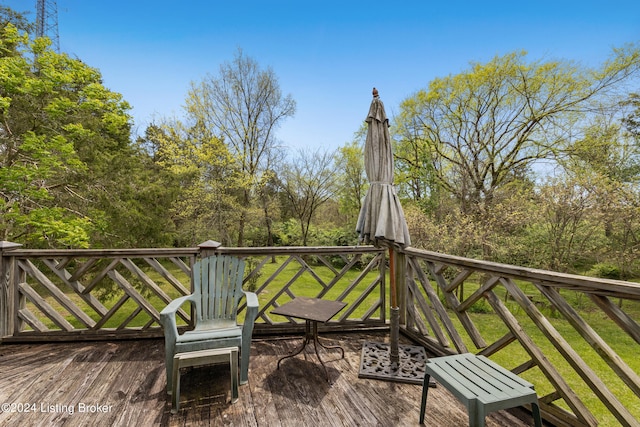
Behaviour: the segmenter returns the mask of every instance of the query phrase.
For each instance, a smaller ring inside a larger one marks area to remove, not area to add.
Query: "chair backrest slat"
[[[239,301],[242,296],[242,286],[245,264],[242,259],[228,255],[218,255],[204,258],[195,263],[193,267],[194,293],[200,295],[196,302],[197,322],[213,323],[235,321]]]
[[[206,258],[201,260],[201,264],[194,266],[195,270],[194,274],[195,274],[201,277],[200,284],[201,300],[200,298],[201,305],[201,309],[198,314],[199,318],[198,320],[201,321],[210,317],[210,313],[209,315],[211,305],[209,302],[209,286],[207,285],[210,281],[210,259]]]

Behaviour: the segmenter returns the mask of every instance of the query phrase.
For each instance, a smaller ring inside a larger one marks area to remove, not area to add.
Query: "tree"
[[[282,189],[288,200],[290,208],[299,223],[302,237],[302,244],[307,246],[311,222],[318,208],[330,199],[334,192],[335,182],[334,153],[317,151],[313,152],[300,150],[297,158],[290,162],[283,170],[280,176],[282,184]]]
[[[240,212],[237,241],[238,247],[244,244],[244,231],[248,210],[255,195],[257,186],[265,169],[265,163],[270,156],[270,152],[277,149],[274,132],[284,119],[293,115],[295,111],[295,102],[290,95],[283,96],[275,73],[269,68],[262,71],[256,61],[243,55],[240,49],[232,62],[221,65],[218,76],[207,76],[202,82],[192,85],[186,103],[186,109],[191,118],[219,136],[228,147],[244,178],[244,188],[239,200]]]
[[[348,218],[353,218],[354,222],[358,215],[362,205],[362,201],[368,184],[366,178],[364,166],[364,158],[362,142],[357,139],[339,148],[336,158],[336,169],[338,172],[338,182],[337,192],[339,199],[339,206],[342,213],[346,214]]]
[[[539,201],[543,219],[540,225],[542,229],[542,240],[538,245],[548,250],[547,259],[547,264],[542,267],[556,271],[568,271],[574,266],[589,260],[597,249],[595,247],[602,239],[598,236],[599,224],[595,215],[597,208],[596,197],[589,180],[582,176],[568,176],[550,179],[539,190]]]
[[[640,70],[640,52],[633,45],[614,51],[613,57],[598,70],[589,70],[568,62],[556,61],[525,63],[525,53],[515,53],[495,58],[486,64],[473,64],[470,71],[432,81],[428,90],[422,90],[402,103],[400,119],[424,143],[435,174],[443,187],[456,197],[465,212],[469,212],[481,219],[492,208],[497,189],[527,176],[536,162],[553,158],[562,151],[575,136],[572,132],[575,123],[588,112],[592,102],[612,93],[618,86]]]
[[[0,209],[1,213],[0,226],[3,239],[11,239],[36,246],[59,246],[87,247],[95,233],[108,234],[109,216],[104,209],[116,198],[113,185],[120,172],[119,167],[130,160],[133,152],[129,142],[130,126],[127,111],[129,107],[119,94],[107,90],[100,82],[101,77],[98,71],[66,55],[57,54],[49,48],[50,42],[44,38],[30,42],[27,33],[21,34],[11,23],[4,27],[0,44],[0,112],[2,122],[0,128]]]
[[[583,138],[576,141],[571,145],[570,156],[561,162],[567,175],[579,177],[586,182],[585,186],[595,199],[594,211],[598,213],[598,224],[601,225],[603,234],[602,242],[607,243],[606,252],[601,254],[598,259],[616,263],[619,270],[625,277],[629,277],[639,242],[638,233],[640,229],[638,182],[640,175],[640,147],[636,136],[633,116],[626,110],[627,104],[622,102],[620,111],[605,111],[595,116],[586,124]]]
[[[268,157],[265,169],[261,176],[260,180],[257,184],[257,198],[263,213],[264,224],[266,228],[266,241],[262,243],[271,246],[275,246],[273,225],[276,214],[279,210],[278,193],[279,188],[277,178],[277,174],[274,168],[281,164],[282,161],[280,157],[281,151],[269,153],[272,154]],[[275,256],[272,261],[275,262]],[[279,156],[274,158],[274,155]]]
[[[30,12],[19,12],[12,9],[6,6],[0,5],[0,28],[4,28],[7,24],[11,24],[16,27],[19,31],[23,31],[27,33],[32,33],[35,26],[28,20],[26,15]]]
[[[120,94],[110,91],[102,85],[100,72],[78,60],[52,50],[48,39],[40,38],[30,42],[28,34],[9,24],[4,27],[0,42],[0,238],[38,247],[149,246],[172,243],[172,229],[165,213],[172,197],[148,155],[130,140],[130,107]]]
[[[182,246],[191,246],[211,238],[213,233],[225,246],[231,244],[238,219],[236,197],[242,187],[241,182],[242,178],[235,167],[235,162],[220,139],[214,136],[204,127],[190,127],[177,120],[167,120],[160,124],[155,124],[147,128],[144,139],[148,149],[153,155],[155,164],[171,177],[167,182],[166,191],[175,194],[168,212],[176,231],[175,244]]]
[[[640,94],[636,93],[631,93],[626,100],[622,102],[622,108],[627,108],[631,111],[627,111],[622,119],[622,123],[626,130],[640,143]]]
[[[442,189],[435,173],[434,159],[429,146],[424,139],[421,129],[421,125],[417,124],[417,117],[408,119],[400,115],[392,128],[395,145],[394,155],[395,163],[395,181],[401,192],[410,198],[426,212],[433,213],[437,217],[442,217]]]

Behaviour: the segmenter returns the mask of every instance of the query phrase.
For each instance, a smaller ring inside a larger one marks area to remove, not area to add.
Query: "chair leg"
[[[425,414],[426,410],[426,404],[429,386],[430,379],[430,375],[426,374],[425,374],[423,382],[423,387],[420,412],[419,423],[422,424],[424,423]]]
[[[171,395],[173,387],[172,388],[173,378],[173,355],[167,355],[166,358],[165,362],[166,372],[166,377],[167,383],[166,390],[167,394]]]
[[[238,393],[238,350],[233,350],[230,354],[230,360],[231,382],[231,402],[234,403],[238,401],[239,394]]]
[[[244,341],[243,339],[242,347],[240,350],[240,384],[243,385],[248,382],[248,373],[250,350],[250,341]]]
[[[240,347],[240,384],[243,385],[248,382],[248,373],[252,334],[254,325],[254,321],[257,316],[258,312],[257,306],[247,307],[245,320],[242,329],[242,333]]]
[[[173,363],[173,370],[171,375],[172,381],[171,396],[172,394],[172,404],[171,413],[174,414],[179,410],[180,381],[180,362],[172,359]]]
[[[167,394],[172,394],[172,385],[173,367],[175,352],[175,346],[168,344],[165,338],[165,359],[166,377],[167,385],[166,390]]]

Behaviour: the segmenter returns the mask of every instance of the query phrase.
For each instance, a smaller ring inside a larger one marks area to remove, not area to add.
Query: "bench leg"
[[[534,419],[535,427],[542,427],[542,423],[539,405],[536,400],[536,402],[532,402],[531,406],[532,408],[532,414]]]
[[[485,427],[485,408],[483,404],[477,401],[477,399],[474,399],[468,402],[469,427]]]
[[[423,382],[423,388],[421,402],[421,407],[420,412],[419,423],[422,424],[424,423],[425,414],[426,410],[426,404],[429,387],[430,377],[430,375],[426,374],[425,374]]]

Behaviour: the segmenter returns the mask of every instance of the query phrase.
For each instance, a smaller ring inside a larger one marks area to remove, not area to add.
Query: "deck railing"
[[[470,351],[488,356],[535,384],[544,417],[558,425],[640,425],[640,379],[637,373],[637,357],[640,341],[640,286],[633,283],[576,276],[469,259],[409,248],[396,253],[401,331],[438,355]],[[255,334],[298,332],[304,324],[269,314],[272,309],[299,295],[349,301],[349,305],[324,328],[341,330],[387,326],[386,271],[385,251],[372,247],[314,247],[226,248],[209,241],[195,248],[99,250],[28,250],[4,241],[0,245],[0,336],[3,342],[160,337],[159,311],[172,299],[191,292],[190,267],[198,257],[219,253],[235,254],[247,260],[245,287],[258,293],[260,305]],[[191,323],[187,307],[181,313],[184,328]],[[605,420],[592,412],[596,406],[609,417]]]
[[[298,329],[298,323],[279,316],[271,316],[269,311],[297,296],[320,297],[350,301],[350,305],[331,321],[326,329],[336,328],[384,327],[386,321],[385,300],[385,271],[384,252],[372,247],[339,247],[223,248],[214,242],[207,242],[195,248],[161,249],[47,250],[20,249],[19,245],[4,242],[0,264],[0,277],[4,278],[0,292],[0,337],[4,341],[74,340],[91,339],[141,338],[162,336],[159,315],[160,310],[176,297],[191,293],[191,266],[198,257],[216,253],[232,253],[247,259],[245,287],[259,294],[260,306],[255,333],[277,333]],[[179,313],[186,328],[190,323],[190,315],[188,306]]]
[[[596,425],[603,421],[594,416],[591,409],[599,404],[613,416],[608,425],[640,426],[640,378],[637,374],[640,327],[637,320],[640,312],[640,285],[628,282],[601,279],[512,266],[408,248],[404,251],[407,281],[402,300],[406,304],[401,311],[405,332],[436,353],[471,352],[490,356],[526,379],[535,385],[545,417],[557,424]],[[575,389],[590,391],[578,394]],[[633,360],[636,370],[628,366]]]

